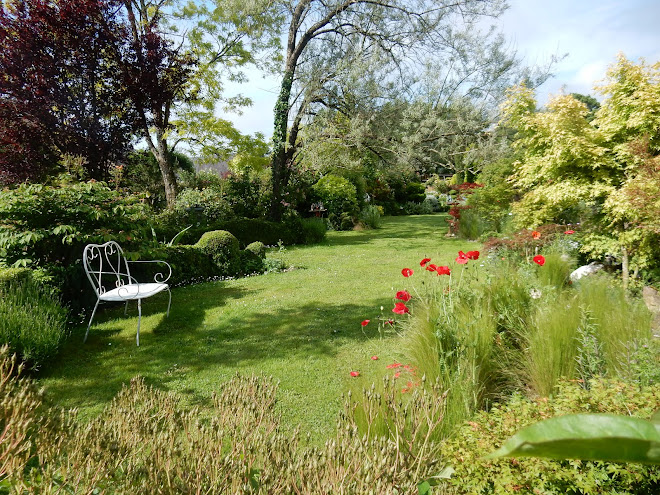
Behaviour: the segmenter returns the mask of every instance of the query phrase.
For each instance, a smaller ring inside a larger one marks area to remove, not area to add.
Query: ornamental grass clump
[[[438,444],[431,439],[441,417],[437,412],[441,402],[427,399],[427,392],[419,390],[412,393],[410,401],[401,401],[393,386],[386,387],[383,395],[365,391],[365,409],[358,411],[353,402],[347,399],[338,423],[336,435],[320,447],[306,447],[299,430],[285,435],[276,411],[277,385],[269,378],[236,376],[224,384],[213,398],[213,410],[203,415],[196,408],[185,410],[172,394],[149,387],[141,377],[133,379],[98,417],[86,423],[79,422],[74,411],[47,410],[31,381],[18,379],[13,372],[14,363],[6,348],[0,351],[0,410],[6,433],[0,446],[0,484],[22,494],[87,493],[175,494],[188,493],[218,494],[223,493],[368,493],[391,494],[414,493],[420,480],[429,478],[439,471]],[[356,421],[372,426],[374,433],[384,407],[391,412],[392,421],[379,425],[387,434],[362,435]]]

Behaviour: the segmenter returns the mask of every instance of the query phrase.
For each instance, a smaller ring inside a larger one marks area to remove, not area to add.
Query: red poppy
[[[540,266],[542,266],[545,264],[545,260],[544,256],[540,255],[535,255],[532,261]]]
[[[370,358],[373,360],[377,360],[379,359],[378,356],[375,355]]]
[[[468,262],[468,258],[466,254],[462,251],[459,251],[458,256],[455,261],[459,264],[467,264]]]
[[[396,293],[396,299],[406,302],[410,300],[412,298],[411,297],[410,293],[404,290],[405,291],[400,291]]]
[[[407,278],[408,277],[412,276],[414,272],[413,271],[412,269],[408,268],[404,268],[401,273],[402,273],[403,276]]]
[[[532,234],[533,239],[540,239],[541,235],[541,233],[537,231],[533,231]]]
[[[396,303],[394,308],[392,310],[394,313],[402,315],[406,313],[409,313],[409,308],[403,303]]]
[[[449,267],[447,266],[439,266],[436,271],[437,271],[438,275],[450,275],[451,273],[451,271]]]
[[[410,390],[409,389],[404,387],[405,388],[402,388],[401,392],[405,394],[406,393]]]
[[[356,371],[351,371],[350,374],[350,376],[355,377],[359,377],[360,375],[360,373]]]
[[[428,262],[432,260],[429,258],[423,258],[425,259],[421,260],[420,265],[421,267],[425,267]]]
[[[365,327],[370,323],[370,320],[366,319],[367,320],[363,320],[361,323],[362,326]]]
[[[564,233],[564,234],[569,235],[573,234],[576,232],[573,230],[566,230]]]
[[[403,365],[400,363],[399,363],[396,362],[386,366],[387,369],[394,369],[399,367]]]
[[[427,271],[432,271],[432,272],[437,270],[437,266],[434,264],[429,264],[426,268]]]
[[[466,257],[469,259],[474,260],[478,260],[479,258],[480,252],[478,251],[469,251],[466,253]]]
[[[389,319],[387,322],[384,322],[389,325],[394,325],[395,321],[393,319]]]
[[[400,376],[400,372],[395,372],[397,373],[394,373],[393,377],[396,378],[398,378]]]

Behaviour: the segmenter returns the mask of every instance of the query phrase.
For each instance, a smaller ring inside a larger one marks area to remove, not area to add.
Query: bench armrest
[[[133,261],[127,260],[128,263],[153,263],[158,264],[165,265],[166,270],[158,272],[154,274],[154,282],[159,283],[166,283],[170,278],[172,274],[172,269],[170,265],[166,262],[162,260],[137,260]]]

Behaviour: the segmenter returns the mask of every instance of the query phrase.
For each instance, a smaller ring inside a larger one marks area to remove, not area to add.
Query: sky
[[[498,19],[491,21],[510,40],[511,46],[528,65],[545,65],[553,55],[567,55],[553,69],[554,76],[536,91],[539,104],[544,104],[550,94],[569,93],[575,92],[597,96],[593,90],[594,83],[603,78],[608,65],[612,64],[620,51],[628,58],[636,62],[642,57],[650,64],[660,60],[660,0],[509,0],[510,8]],[[279,81],[273,77],[263,78],[259,72],[250,72],[250,82],[228,88],[250,97],[253,101],[252,107],[245,108],[242,115],[225,115],[243,133],[261,132],[269,139],[272,135],[274,106],[277,95]]]

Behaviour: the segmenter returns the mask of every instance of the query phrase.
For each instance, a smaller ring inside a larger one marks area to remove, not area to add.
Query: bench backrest
[[[103,244],[90,244],[85,247],[83,254],[83,263],[85,271],[89,280],[97,294],[100,295],[109,290],[132,283],[132,279],[126,259],[120,246],[114,241],[110,241]]]

